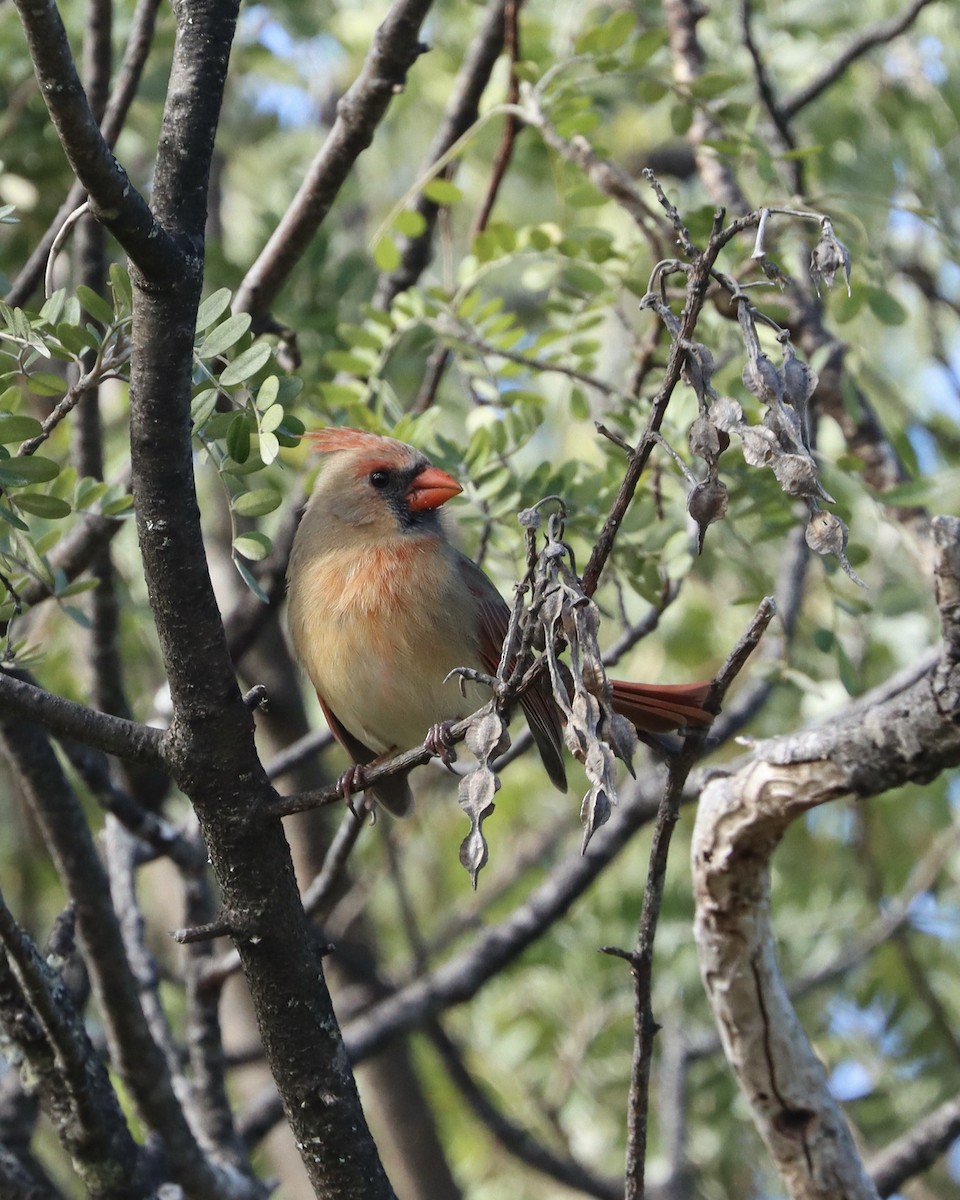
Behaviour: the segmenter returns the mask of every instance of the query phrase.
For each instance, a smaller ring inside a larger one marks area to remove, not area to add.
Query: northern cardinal
[[[359,769],[423,742],[427,733],[471,714],[490,698],[488,689],[447,676],[457,667],[473,667],[491,675],[496,672],[511,612],[488,576],[449,542],[438,509],[463,489],[448,473],[432,465],[419,451],[400,441],[349,428],[327,428],[306,435],[316,450],[330,458],[320,473],[294,540],[288,574],[288,623],[295,651],[314,686],[329,726]],[[660,732],[686,725],[710,725],[714,716],[703,708],[710,684],[656,685],[612,681],[613,706],[641,731]],[[543,675],[519,699],[550,778],[563,791],[566,787],[560,712]],[[371,788],[377,800],[396,816],[409,812],[413,799],[405,776],[393,776]]]

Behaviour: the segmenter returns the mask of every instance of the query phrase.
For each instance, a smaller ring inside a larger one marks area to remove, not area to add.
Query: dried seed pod
[[[765,404],[779,403],[783,395],[783,382],[777,368],[767,356],[761,353],[747,362],[743,369],[742,378],[745,387]]]
[[[812,252],[810,268],[815,283],[822,279],[829,288],[833,286],[837,271],[843,270],[849,296],[850,292],[851,258],[849,252],[836,236],[830,219],[824,218],[821,227],[821,238]]]
[[[695,341],[688,346],[681,369],[681,376],[695,392],[701,402],[705,403],[707,397],[712,391],[712,378],[715,368],[713,355],[705,345]]]
[[[476,888],[478,874],[487,861],[488,847],[481,828],[484,821],[495,809],[493,798],[500,787],[500,780],[490,766],[491,760],[503,753],[510,746],[506,724],[491,703],[470,724],[465,736],[466,746],[477,759],[477,767],[460,780],[458,792],[459,804],[470,820],[470,830],[461,843],[459,855],[461,864],[470,872],[474,889]]]
[[[806,497],[819,497],[830,503],[835,503],[819,482],[815,461],[808,456],[788,453],[778,456],[770,465],[783,491],[788,495]]]
[[[806,545],[818,555],[834,555],[839,556],[845,552],[849,532],[844,522],[834,514],[817,510],[810,518],[805,531]]]
[[[701,458],[709,464],[714,464],[719,456],[729,445],[729,435],[726,431],[718,429],[716,425],[706,417],[700,416],[693,422],[688,433],[688,444],[692,454]]]
[[[819,376],[809,365],[798,357],[790,344],[786,343],[784,347],[784,353],[782,371],[784,383],[784,395],[801,413],[805,411],[806,405],[819,383]]]
[[[702,551],[707,526],[724,518],[728,507],[728,492],[725,484],[716,477],[702,482],[689,493],[687,505],[688,511],[698,527],[698,554]]]
[[[737,431],[743,422],[743,409],[737,401],[729,397],[721,396],[712,403],[707,413],[708,418],[718,429],[728,433]]]
[[[844,522],[834,515],[819,511],[812,514],[806,529],[805,536],[807,545],[815,552],[822,555],[835,555],[844,571],[852,581],[861,587],[866,588],[866,584],[855,572],[846,555],[848,531]]]
[[[763,426],[745,427],[741,430],[744,458],[749,466],[762,467],[770,465],[772,459],[782,453],[776,436],[773,431]]]

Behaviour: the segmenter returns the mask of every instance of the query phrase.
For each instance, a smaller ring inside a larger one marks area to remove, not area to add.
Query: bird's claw
[[[354,817],[359,816],[354,800],[354,795],[363,791],[365,784],[365,768],[360,764],[353,764],[345,770],[338,780],[337,787],[347,805]]]
[[[451,731],[454,723],[450,721],[444,721],[431,726],[425,739],[425,746],[433,754],[440,759],[443,764],[449,768],[456,760],[456,755],[451,738]]]
[[[466,696],[465,685],[467,681],[485,685],[493,689],[497,684],[497,678],[470,667],[456,667],[447,674],[443,681],[445,685],[449,680],[456,678],[458,687],[462,697]]]

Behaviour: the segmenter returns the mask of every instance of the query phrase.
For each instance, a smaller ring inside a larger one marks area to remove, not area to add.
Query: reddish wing
[[[472,561],[461,555],[458,559],[466,585],[477,602],[479,646],[480,655],[487,672],[494,676],[498,668],[504,640],[509,627],[510,611],[500,594],[482,571]],[[558,709],[553,699],[548,682],[542,675],[520,698],[520,704],[551,780],[559,790],[566,791],[567,784],[562,752],[562,731]]]

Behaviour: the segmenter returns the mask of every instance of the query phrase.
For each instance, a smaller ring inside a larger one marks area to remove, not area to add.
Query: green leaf
[[[582,208],[597,207],[606,203],[606,197],[590,183],[583,183],[565,192],[564,199],[569,206],[576,208]]]
[[[255,344],[239,354],[236,359],[230,362],[218,379],[222,387],[229,387],[234,386],[243,382],[257,373],[271,357],[272,351],[270,344],[261,342]]]
[[[584,292],[588,294],[596,294],[603,290],[606,285],[604,279],[597,273],[582,265],[572,263],[565,267],[561,273],[561,277],[566,284],[577,291]]]
[[[250,313],[239,313],[230,317],[211,331],[203,340],[195,352],[200,359],[214,358],[222,354],[236,343],[248,330],[252,321]]]
[[[116,307],[122,311],[129,311],[132,307],[132,288],[128,271],[122,263],[112,263],[109,268],[109,280],[114,295]]]
[[[261,434],[275,431],[283,422],[284,416],[284,411],[281,405],[275,404],[264,412],[260,424],[260,430]]]
[[[78,356],[88,349],[97,350],[100,341],[85,327],[81,327],[64,321],[56,326],[56,336],[58,340],[67,351],[74,356]]]
[[[264,379],[258,390],[256,398],[256,407],[262,411],[267,411],[276,403],[280,389],[280,381],[276,375],[270,375]]]
[[[202,332],[215,323],[228,309],[231,299],[231,291],[227,288],[220,288],[202,301],[198,309],[196,327],[197,332]]]
[[[40,315],[51,327],[55,327],[62,318],[66,303],[66,290],[62,288],[54,292],[45,302],[40,310]]]
[[[226,435],[226,441],[228,452],[237,463],[243,463],[249,458],[251,435],[250,423],[246,413],[237,413],[232,419]]]
[[[906,308],[890,293],[884,289],[877,287],[867,287],[866,292],[866,297],[869,308],[882,323],[893,326],[902,324],[907,320],[908,314]]]
[[[81,609],[72,605],[64,605],[63,610],[73,622],[85,629],[91,628],[91,622],[89,616]]]
[[[52,373],[44,372],[37,372],[27,376],[27,385],[31,393],[38,396],[61,396],[66,389],[65,382],[58,376]]]
[[[0,416],[0,444],[8,444],[25,440],[42,434],[43,430],[42,423],[32,417],[3,412]]]
[[[233,508],[238,515],[249,517],[255,517],[267,514],[275,510],[282,502],[280,494],[271,488],[265,488],[244,493],[236,497],[233,502]]]
[[[463,194],[457,186],[447,179],[443,178],[434,178],[424,186],[423,193],[429,200],[439,205],[452,205],[461,200]]]
[[[90,317],[104,325],[109,325],[113,323],[115,315],[111,304],[94,290],[80,283],[76,289],[76,294],[83,307]]]
[[[687,102],[682,101],[670,106],[670,122],[673,133],[678,136],[684,136],[688,131],[692,123],[694,112],[693,106]]]
[[[60,519],[69,515],[72,511],[70,505],[60,498],[45,493],[20,491],[11,495],[10,499],[12,504],[17,508],[32,515],[50,519]]]
[[[74,506],[77,510],[86,508],[98,501],[108,491],[108,485],[102,481],[93,478],[86,475],[78,481],[74,495]]]
[[[424,217],[419,211],[408,209],[399,213],[393,224],[394,228],[399,232],[408,237],[416,237],[423,233],[428,225]]]
[[[691,95],[699,99],[713,99],[743,82],[743,75],[737,72],[709,71],[691,81],[688,85]]]
[[[16,528],[25,532],[29,532],[29,526],[24,523],[10,508],[0,502],[0,520]]]
[[[393,271],[398,267],[401,261],[401,253],[393,238],[388,234],[380,238],[374,248],[373,253],[374,262],[378,269],[385,272]]]
[[[47,482],[57,477],[60,471],[60,465],[52,460],[36,455],[31,456],[3,459],[0,463],[0,484],[7,486],[22,486],[26,484]]]
[[[253,592],[262,603],[269,604],[270,602],[269,598],[263,589],[242,561],[238,558],[234,557],[233,561],[246,586]]]
[[[55,594],[58,598],[69,597],[87,592],[97,587],[99,581],[95,578],[87,578],[74,581],[62,587],[56,589]]]
[[[236,553],[252,561],[261,561],[269,555],[272,549],[272,543],[269,537],[257,531],[242,533],[234,539],[233,546]]]
[[[264,465],[270,465],[277,458],[280,448],[280,443],[278,437],[272,432],[261,432],[259,440],[259,453]]]
[[[346,351],[332,350],[325,356],[328,364],[335,370],[358,376],[367,376],[371,371],[375,363],[365,359],[358,354],[354,354]]]
[[[133,511],[133,497],[128,494],[126,494],[118,498],[110,501],[101,506],[101,513],[105,516],[119,516]]]
[[[198,393],[191,402],[191,411],[194,427],[197,431],[201,430],[215,411],[219,390],[215,388],[208,388]]]

